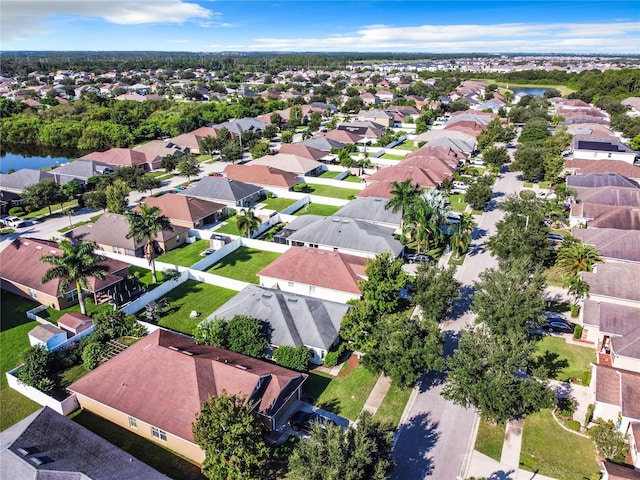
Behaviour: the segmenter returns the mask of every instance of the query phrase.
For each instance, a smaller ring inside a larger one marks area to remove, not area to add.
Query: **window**
[[[129,417],[128,420],[129,420],[129,424],[131,428],[136,428],[137,430],[137,420],[135,418],[131,417]]]
[[[159,439],[163,441],[167,441],[167,436],[166,432],[156,427],[152,426],[151,425],[151,430],[152,436]]]
[[[66,299],[71,302],[76,300],[77,298],[77,290],[72,290],[68,292],[67,292],[65,296]]]
[[[117,254],[121,254],[122,253],[120,248],[118,247],[113,247],[113,253]]]

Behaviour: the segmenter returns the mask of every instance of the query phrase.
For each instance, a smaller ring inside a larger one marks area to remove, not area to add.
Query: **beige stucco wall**
[[[170,433],[166,431],[167,437],[167,441],[162,441],[152,436],[151,431],[151,425],[136,418],[137,428],[132,428],[129,424],[129,415],[112,408],[85,396],[77,393],[76,394],[80,407],[85,409],[127,430],[173,451],[201,465],[204,461],[205,455],[203,450],[195,444]]]
[[[54,297],[39,291],[35,290],[35,296],[30,295],[30,289],[26,286],[9,281],[5,279],[2,279],[1,285],[3,289],[15,294],[35,301],[41,304],[49,306],[55,309],[60,310],[68,307],[78,302],[69,302],[63,297]]]
[[[294,284],[290,286],[288,281],[266,276],[259,276],[261,285],[272,289],[276,284],[279,289],[283,291],[312,297],[341,303],[345,303],[351,299],[359,299],[362,295],[346,292],[315,286],[315,289],[311,289],[311,285],[298,282],[291,282]]]

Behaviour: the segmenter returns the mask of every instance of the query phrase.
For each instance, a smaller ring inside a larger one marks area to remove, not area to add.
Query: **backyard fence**
[[[76,410],[79,406],[75,394],[73,394],[60,401],[40,391],[35,388],[25,384],[17,378],[16,373],[20,367],[18,367],[5,373],[9,387],[17,391],[37,403],[43,406],[47,406],[59,413],[65,416]]]

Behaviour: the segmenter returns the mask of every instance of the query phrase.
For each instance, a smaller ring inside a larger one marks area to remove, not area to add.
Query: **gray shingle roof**
[[[577,228],[572,230],[572,235],[580,240],[584,243],[594,246],[598,251],[602,257],[606,258],[636,262],[640,262],[640,230],[625,230],[609,228],[589,228],[583,229]]]
[[[334,147],[339,149],[344,148],[345,144],[341,142],[329,138],[323,137],[318,137],[314,138],[308,139],[300,143],[325,152],[330,152]]]
[[[365,221],[335,216],[324,217],[319,220],[299,229],[287,238],[291,241],[296,241],[372,254],[376,254],[386,251],[391,251],[394,256],[399,255],[403,249],[401,243],[393,237],[393,229],[369,223]]]
[[[37,183],[45,179],[54,179],[53,175],[49,173],[34,169],[22,169],[10,174],[4,174],[0,175],[0,187],[4,190],[22,191],[24,188]]]
[[[384,209],[389,199],[372,197],[361,197],[353,200],[338,210],[334,216],[344,217],[376,223],[384,223],[386,224],[400,226],[402,219],[401,212],[392,213],[391,209]]]
[[[268,322],[272,328],[271,337],[271,345],[308,346],[326,350],[337,340],[341,320],[349,309],[348,305],[266,288],[250,284],[209,316],[207,320],[218,318],[229,320],[236,315],[247,315]]]
[[[261,191],[262,187],[242,182],[236,181],[227,178],[206,176],[182,192],[180,194],[196,197],[227,202],[236,202]]]
[[[153,480],[166,480],[167,477],[73,421],[45,407],[0,434],[0,477],[4,479],[36,480],[46,478],[84,480],[119,480],[123,478]],[[43,462],[37,465],[38,458]]]
[[[566,181],[568,187],[588,187],[592,188],[597,187],[617,187],[640,188],[637,182],[614,172],[609,172],[607,173],[592,173],[584,175],[571,175],[567,176]]]
[[[51,170],[50,173],[56,176],[70,177],[85,180],[93,176],[104,173],[105,168],[110,168],[107,164],[91,160],[76,160]],[[61,183],[65,183],[63,179]]]

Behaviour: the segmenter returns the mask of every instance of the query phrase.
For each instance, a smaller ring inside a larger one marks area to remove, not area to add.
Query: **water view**
[[[537,96],[541,96],[550,88],[525,88],[527,87],[518,88],[514,87],[510,89],[516,94],[516,95],[521,93],[526,95]]]
[[[49,151],[42,149],[37,152],[30,152],[14,150],[12,151],[4,151],[0,152],[0,172],[5,173],[14,170],[18,170],[26,168],[35,169],[41,169],[49,167],[54,167],[68,162],[76,156],[62,151]]]

